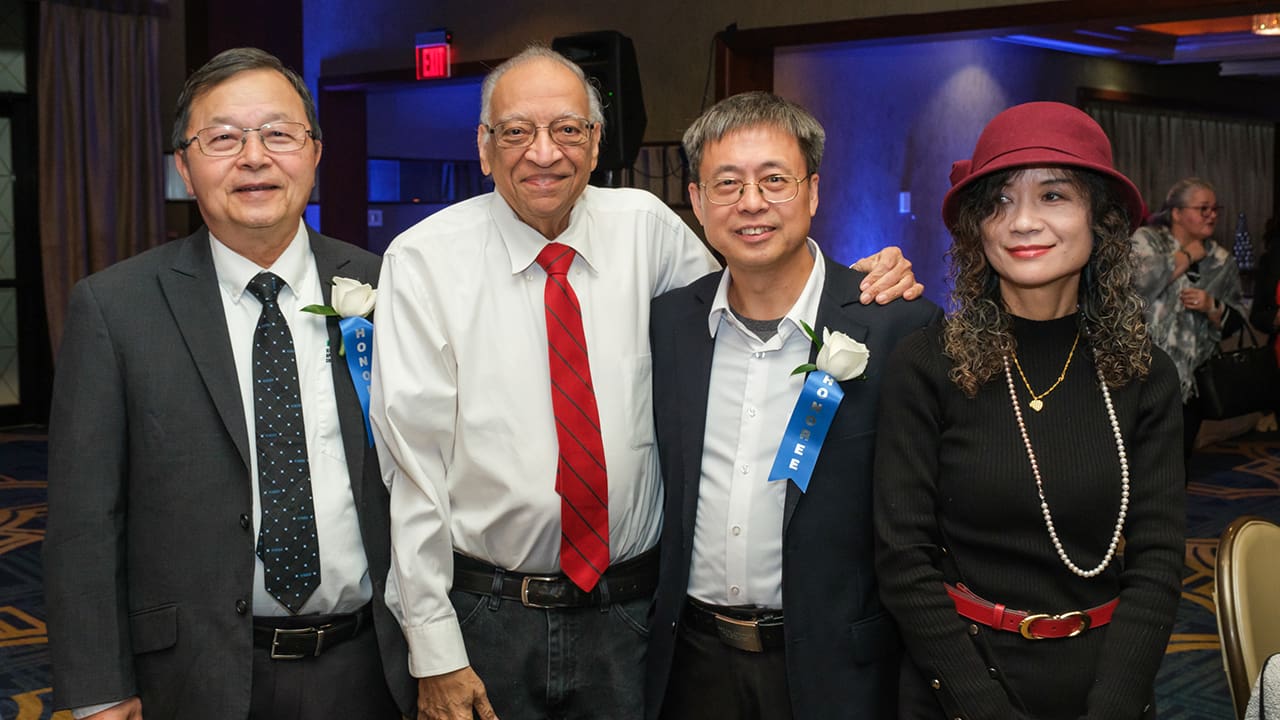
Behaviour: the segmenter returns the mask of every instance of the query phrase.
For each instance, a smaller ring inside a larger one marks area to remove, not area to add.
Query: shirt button
[[[242,599],[238,599],[235,604],[236,612],[241,615],[246,615],[248,608],[248,603]]]
[[[738,524],[731,527],[731,531],[732,535],[737,536],[741,535],[741,528]]]
[[[739,595],[740,591],[739,586],[730,586],[729,590],[731,595],[735,596]]]
[[[747,412],[748,416],[754,418],[757,414],[757,410],[754,408],[749,408]]]
[[[251,528],[251,520],[249,514],[241,514],[239,518],[239,523],[242,528],[247,530]]]
[[[756,352],[752,354],[755,359],[760,359],[764,357],[764,353],[762,352]]]
[[[750,466],[747,464],[743,464],[740,469],[741,474],[746,475],[749,473]]]

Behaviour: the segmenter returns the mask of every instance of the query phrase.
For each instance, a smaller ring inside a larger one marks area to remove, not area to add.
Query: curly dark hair
[[[1123,197],[1108,177],[1084,168],[1063,167],[1069,182],[1088,197],[1094,244],[1082,274],[1079,290],[1080,321],[1094,351],[1095,362],[1109,386],[1117,387],[1147,376],[1151,363],[1151,342],[1143,316],[1143,302],[1132,286],[1133,265],[1130,248],[1130,223]],[[988,262],[982,246],[982,224],[996,212],[1000,192],[1025,169],[1014,168],[979,179],[961,190],[959,211],[951,231],[954,241],[948,253],[954,285],[951,296],[952,310],[943,333],[944,351],[953,364],[949,377],[967,396],[975,396],[980,386],[1003,371],[1003,359],[1016,349],[1011,317],[1001,297],[998,277]]]

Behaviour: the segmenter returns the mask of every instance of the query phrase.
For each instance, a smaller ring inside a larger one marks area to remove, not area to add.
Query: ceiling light
[[[1256,14],[1252,16],[1252,24],[1251,28],[1253,33],[1261,35],[1280,35],[1280,13],[1270,13],[1268,14]]]

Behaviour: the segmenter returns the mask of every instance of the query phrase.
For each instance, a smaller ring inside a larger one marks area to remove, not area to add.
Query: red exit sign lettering
[[[416,45],[416,76],[417,80],[447,78],[451,76],[451,71],[448,44]]]

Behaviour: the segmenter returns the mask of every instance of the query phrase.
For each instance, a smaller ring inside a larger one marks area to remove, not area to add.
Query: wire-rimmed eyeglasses
[[[485,123],[485,127],[494,138],[497,145],[502,148],[526,148],[534,143],[538,129],[547,129],[549,138],[556,144],[563,147],[571,147],[583,145],[588,141],[595,124],[578,117],[568,116],[554,120],[546,125],[537,125],[533,122],[522,120],[507,120],[491,126]]]
[[[1192,210],[1198,211],[1201,216],[1205,218],[1215,214],[1220,215],[1225,207],[1221,205],[1209,205],[1192,206],[1177,206],[1181,209]]]
[[[758,188],[764,200],[772,204],[777,204],[789,202],[798,196],[800,184],[808,180],[811,176],[799,177],[780,174],[771,174],[753,182],[731,177],[716,178],[700,183],[699,186],[712,204],[721,205],[734,205],[741,199],[747,186],[754,185]]]
[[[203,154],[212,157],[224,157],[238,155],[246,143],[250,132],[258,132],[265,148],[272,153],[291,153],[302,149],[305,145],[308,137],[315,138],[314,133],[301,122],[279,121],[264,124],[257,128],[239,128],[228,125],[212,126],[200,130],[193,136],[182,143],[184,150],[197,141]]]

